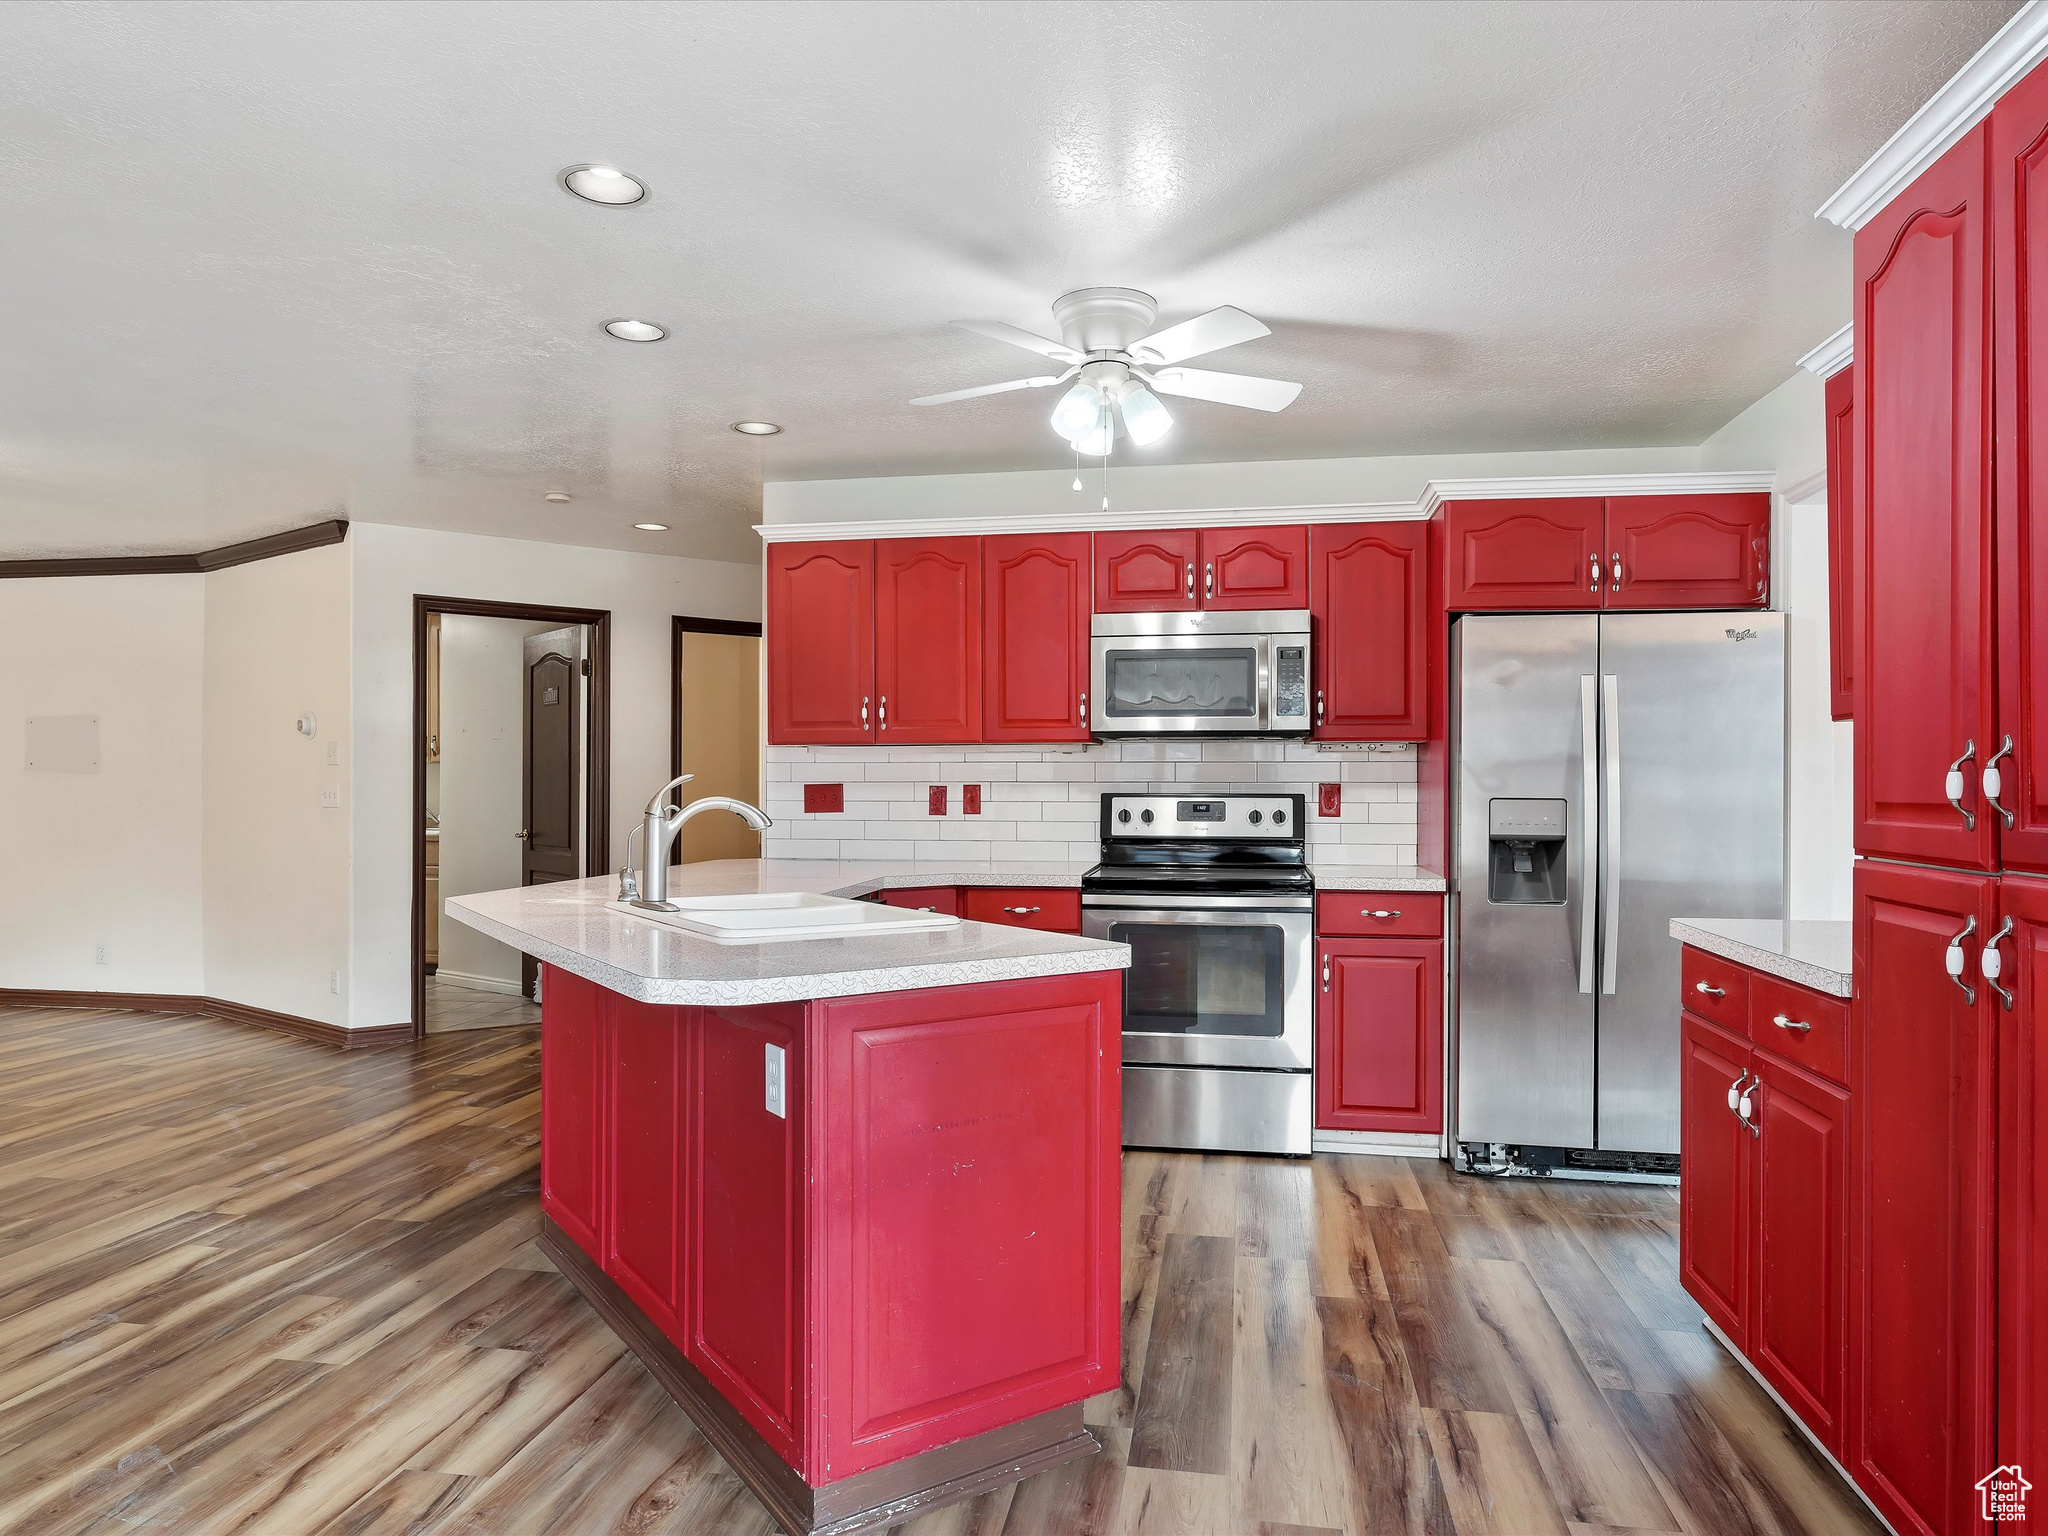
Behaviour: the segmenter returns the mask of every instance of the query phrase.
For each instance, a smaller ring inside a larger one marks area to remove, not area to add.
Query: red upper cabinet
[[[2048,977],[2048,882],[2015,877],[2000,882],[2002,918],[2015,922],[2014,930],[2000,946],[2004,985],[2014,994],[2015,1007],[1999,1010],[1999,1245],[1999,1463],[2048,1464],[2048,1040],[2037,1026]]]
[[[1602,576],[1606,504],[1599,497],[1448,502],[1444,509],[1447,542],[1447,606],[1454,611],[1553,609],[1597,609],[1607,584]]]
[[[999,536],[983,540],[982,660],[983,676],[982,739],[988,742],[1083,741],[1090,738],[1086,704],[1089,670],[1090,596],[1090,535],[1076,533]]]
[[[1853,473],[1854,365],[1842,369],[1825,380],[1827,514],[1828,526],[1828,585],[1830,622],[1831,716],[1838,721],[1853,718],[1853,683],[1858,643],[1854,624],[1852,539],[1853,519],[1851,488]]]
[[[1748,1079],[1752,1055],[1746,1040],[1688,1012],[1680,1019],[1681,1162],[1685,1174],[1680,1184],[1681,1222],[1679,1269],[1682,1286],[1738,1348],[1747,1348],[1745,1325],[1748,1312],[1750,1161],[1748,1144],[1753,1138],[1728,1100]]]
[[[766,615],[768,740],[778,744],[864,744],[873,742],[873,544],[867,541],[771,543],[766,552]]]
[[[1996,814],[1987,814],[1977,777],[1992,751],[1992,510],[1986,125],[1978,125],[1855,235],[1853,542],[1856,576],[1853,610],[1862,620],[1856,671],[1855,845],[1861,853],[1948,865],[1993,867]],[[1952,763],[1959,804],[1948,798]]]
[[[1314,667],[1315,709],[1313,735],[1322,740],[1404,741],[1426,739],[1429,730],[1428,669],[1431,608],[1428,583],[1427,522],[1315,525],[1309,535],[1310,605],[1315,626]]]
[[[1316,1124],[1331,1129],[1426,1135],[1441,1130],[1443,1081],[1443,946],[1438,940],[1335,939],[1319,941],[1319,993],[1316,1026]]]
[[[1199,534],[1202,607],[1214,610],[1281,610],[1306,608],[1310,602],[1309,530],[1304,526],[1206,529]]]
[[[1606,578],[1601,600],[1608,609],[1660,609],[1762,606],[1768,599],[1771,496],[1766,493],[1610,498],[1605,502]]]
[[[982,540],[975,538],[882,540],[874,545],[875,742],[966,743],[980,740],[982,705]]]
[[[1131,532],[1107,532],[1094,535],[1094,612],[1192,611],[1200,606],[1200,538],[1195,530],[1147,530]]]

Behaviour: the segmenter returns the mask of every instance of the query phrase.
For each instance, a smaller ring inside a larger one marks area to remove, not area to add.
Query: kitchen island
[[[615,877],[451,898],[447,914],[543,962],[541,1247],[675,1398],[786,1531],[837,1533],[879,1528],[1096,1451],[1080,1404],[1119,1381],[1120,1209],[1119,1028],[1124,947],[1065,934],[968,922],[926,931],[723,945],[614,908]],[[673,897],[789,891],[866,896],[889,888],[889,875],[787,861],[723,861],[672,870]],[[932,885],[992,879],[986,873],[923,878]]]

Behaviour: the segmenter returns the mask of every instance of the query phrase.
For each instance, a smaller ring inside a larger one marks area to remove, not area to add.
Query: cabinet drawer
[[[969,888],[964,891],[961,914],[969,920],[1077,934],[1081,930],[1079,890],[1058,888]]]
[[[1688,946],[1683,948],[1681,968],[1683,1007],[1738,1033],[1746,1031],[1751,972],[1735,963]]]
[[[1435,893],[1371,891],[1324,891],[1316,898],[1317,932],[1330,936],[1373,936],[1434,938],[1442,936],[1444,897]]]
[[[1750,976],[1749,1035],[1753,1043],[1819,1076],[1847,1085],[1848,1000],[1836,998],[1761,973]]]
[[[961,914],[961,891],[956,887],[940,887],[939,886],[885,890],[876,898],[883,904],[905,909],[930,911],[956,916]]]

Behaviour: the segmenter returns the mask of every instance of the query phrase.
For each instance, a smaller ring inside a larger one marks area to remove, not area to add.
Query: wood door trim
[[[684,645],[684,635],[692,633],[727,635],[762,638],[765,632],[761,622],[677,615],[672,617],[670,685],[669,694],[670,714],[671,776],[681,773],[682,729],[680,702]]]
[[[210,997],[196,995],[0,988],[0,1006],[113,1010],[160,1014],[202,1015],[228,1022],[270,1029],[343,1050],[407,1043],[415,1037],[412,1025],[401,1023],[356,1029]]]
[[[346,519],[336,519],[193,553],[158,555],[58,557],[0,561],[0,579],[105,575],[196,574],[344,542],[349,525]]]
[[[590,669],[586,742],[585,866],[609,860],[610,778],[610,698],[611,610],[417,594],[413,595],[412,744],[413,815],[411,819],[410,1020],[403,1038],[424,1039],[424,893],[425,875],[427,619],[431,613],[508,618],[563,625],[580,624],[588,626]]]

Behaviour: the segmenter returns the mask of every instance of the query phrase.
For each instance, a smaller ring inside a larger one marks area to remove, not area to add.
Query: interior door
[[[1084,741],[1089,738],[1090,535],[1083,533],[992,536],[983,540],[982,740],[989,742]]]
[[[982,540],[966,538],[880,540],[874,547],[874,595],[876,742],[913,744],[968,743],[980,740],[982,708],[981,604],[982,600]]]
[[[1670,1001],[1680,993],[1680,949],[1669,937],[1673,917],[1784,918],[1785,620],[1781,613],[1606,614],[1599,620],[1602,786],[1597,1135],[1601,1149],[1679,1152],[1677,1026]]]
[[[524,676],[522,710],[522,885],[577,879],[583,877],[585,696],[586,632],[580,624],[525,637],[522,646]],[[538,964],[531,955],[522,956],[522,992],[532,997]]]
[[[1426,522],[1413,521],[1315,526],[1310,529],[1311,609],[1316,638],[1312,651],[1315,690],[1314,737],[1321,740],[1418,741],[1428,737],[1429,596]]]

